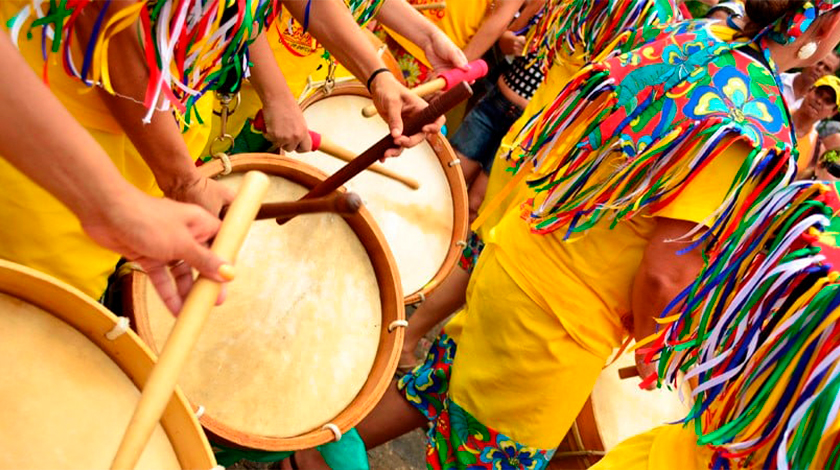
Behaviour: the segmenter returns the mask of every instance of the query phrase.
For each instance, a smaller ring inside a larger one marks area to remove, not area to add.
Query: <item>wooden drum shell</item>
[[[449,189],[452,207],[451,234],[448,240],[447,253],[436,273],[421,287],[408,292],[411,288],[404,285],[406,304],[413,304],[422,300],[440,284],[455,268],[463,248],[461,244],[466,240],[469,227],[468,219],[469,213],[467,190],[462,170],[455,153],[446,138],[439,134],[429,135],[426,143],[421,143],[420,147],[428,144],[438,159]],[[369,99],[370,95],[362,84],[356,82],[338,83],[329,95],[321,91],[312,94],[302,101],[301,106],[305,113],[308,108],[317,103],[332,97],[355,96]],[[400,173],[418,180],[422,190],[424,183],[422,177],[390,165],[399,165],[416,155],[408,155],[413,149],[406,149],[402,156],[387,160],[383,165]],[[336,115],[336,122],[346,126],[352,126],[353,119],[365,120],[360,113],[361,108],[347,117],[342,113]],[[365,189],[358,180],[350,180],[348,185],[364,199],[367,198]],[[390,243],[396,243],[400,238],[398,232],[391,232],[379,221],[380,227]],[[337,144],[349,148],[348,143],[342,141],[331,134],[329,129],[319,129],[311,124],[313,130],[322,132]],[[400,269],[412,269],[406,262],[401,262],[398,249],[391,247]],[[308,154],[294,154],[295,158],[305,162],[313,157]],[[375,219],[379,217],[376,208],[370,207]],[[386,135],[388,131],[384,131],[382,135],[377,135],[377,140]],[[383,120],[378,116],[373,116],[371,120]],[[312,164],[324,170],[322,166],[314,162]],[[415,250],[422,250],[426,247],[418,246]],[[399,195],[395,195],[394,200],[399,201]],[[364,149],[351,149],[359,151]]]
[[[138,394],[147,380],[155,363],[154,355],[134,332],[129,330],[110,340],[105,336],[118,324],[117,317],[100,305],[70,286],[34,270],[0,259],[0,292],[46,312],[84,336],[110,358],[114,363],[138,389]],[[188,469],[211,469],[217,465],[209,444],[193,412],[181,391],[176,389],[161,419],[161,424],[174,450],[181,468]],[[49,465],[43,460],[43,456],[33,455],[32,459],[40,462],[33,467]],[[98,448],[96,442],[85,443],[91,452]],[[112,429],[113,434],[119,438],[126,429]],[[68,468],[78,468],[81,462],[68,462]],[[126,424],[133,409],[126,409]],[[56,426],[60,423],[48,422],[43,426]],[[43,351],[47,358],[56,352]],[[97,421],[96,416],[90,416],[90,420]]]
[[[388,333],[388,325],[397,320],[405,320],[405,313],[398,273],[392,256],[383,237],[368,211],[363,206],[358,213],[344,219],[361,242],[370,259],[379,287],[382,315],[382,322],[377,352],[370,375],[361,390],[346,409],[330,421],[344,433],[354,427],[373,409],[387,389],[396,369],[404,337],[403,328],[397,328]],[[318,429],[293,437],[282,437],[258,435],[243,432],[215,419],[207,412],[199,419],[206,431],[217,441],[233,447],[271,451],[301,450],[318,446],[334,440],[334,434],[326,429]],[[230,157],[233,173],[242,173],[251,170],[261,171],[271,176],[280,177],[310,189],[327,177],[314,168],[299,161],[272,154],[239,154]],[[123,305],[140,336],[150,344],[154,343],[149,320],[146,298],[147,280],[142,273],[133,272],[123,277]],[[205,176],[217,176],[223,171],[222,165],[217,159],[202,166],[200,170]]]

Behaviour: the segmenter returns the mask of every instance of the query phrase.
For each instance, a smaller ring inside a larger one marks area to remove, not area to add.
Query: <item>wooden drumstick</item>
[[[471,83],[480,78],[484,77],[488,71],[488,64],[483,60],[480,59],[467,64],[468,70],[454,69],[442,73],[436,78],[411,89],[410,91],[420,97],[424,97],[438,91],[446,91],[461,82],[466,82]],[[367,105],[362,110],[362,115],[368,118],[377,114],[378,112],[374,105]]]
[[[307,199],[290,202],[269,203],[263,204],[256,216],[257,220],[276,218],[291,218],[303,214],[330,212],[337,213],[341,215],[351,215],[357,213],[362,205],[362,200],[357,194],[349,192],[345,193],[336,192],[328,197]]]
[[[619,369],[618,372],[619,378],[623,380],[628,379],[639,377],[639,373],[636,366],[630,366],[624,367]]]
[[[430,10],[437,9],[446,9],[446,2],[442,1],[442,2],[431,3],[422,5],[412,5],[418,11]]]
[[[311,130],[309,131],[313,144],[312,151],[320,151],[334,157],[347,162],[351,162],[356,158],[356,154],[349,150],[335,143],[321,134]],[[401,175],[379,164],[373,164],[366,169],[368,170],[377,173],[399,182],[414,190],[419,189],[420,185],[418,181],[412,178]]]
[[[384,156],[387,150],[396,147],[393,138],[387,135],[335,173],[309,191],[302,199],[322,197],[334,191],[372,164]],[[423,126],[433,122],[440,116],[444,114],[472,95],[472,90],[466,82],[460,82],[459,84],[431,101],[428,106],[417,114],[403,117],[404,127],[403,134],[408,136],[416,134],[422,131]],[[277,218],[278,225],[284,223],[289,219]]]
[[[220,293],[221,284],[206,278],[198,277],[187,298],[155,366],[152,370],[144,387],[139,401],[111,466],[112,470],[133,470],[158,422],[173,395],[179,375],[201,332],[203,326]],[[233,262],[245,238],[269,186],[268,176],[258,172],[247,172],[237,195],[228,212],[210,249],[221,258]]]
[[[333,142],[317,132],[310,130],[309,132],[312,143],[312,147],[311,151],[320,151],[326,154],[347,162],[351,161],[357,156],[353,152]],[[415,179],[401,175],[384,167],[383,165],[373,164],[367,170],[377,173],[401,183],[415,190],[419,189],[420,185]],[[253,121],[254,128],[262,132],[266,132],[265,122],[262,110],[259,110]],[[278,147],[274,146],[268,151],[274,151]]]

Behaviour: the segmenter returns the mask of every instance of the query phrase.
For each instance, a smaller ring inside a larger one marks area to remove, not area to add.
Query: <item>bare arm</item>
[[[369,43],[343,3],[337,0],[320,0],[311,2],[311,9],[309,17],[309,27],[312,35],[363,83],[378,69],[385,67],[373,46]],[[423,133],[410,137],[402,135],[403,127],[401,114],[416,112],[428,106],[425,101],[411,93],[404,87],[389,73],[379,73],[371,83],[371,92],[374,103],[381,116],[385,119],[397,144],[404,147],[410,147],[422,141],[424,137]],[[283,6],[303,25],[307,0],[286,0]],[[424,132],[438,132],[443,123],[442,117],[437,122],[424,128]],[[385,156],[392,156],[398,154],[399,150],[391,149]]]
[[[466,66],[467,60],[463,52],[438,28],[405,0],[385,0],[377,15],[377,19],[385,25],[421,48],[435,71],[440,72],[453,68],[462,68]]]
[[[294,96],[288,86],[265,36],[261,34],[250,46],[250,57],[252,64],[250,81],[262,101],[266,126],[266,137],[285,151],[307,152],[311,150],[312,144],[303,114]]]
[[[197,171],[176,121],[170,112],[155,112],[149,125],[141,122],[147,111],[142,104],[145,94],[149,76],[141,48],[134,29],[127,28],[112,39],[109,51],[111,77],[114,88],[121,96],[112,95],[101,89],[98,92],[109,110],[152,171],[158,184],[166,196],[179,201],[198,203],[214,213],[218,213],[222,206],[232,200],[233,193],[214,181],[201,177]],[[82,44],[87,44],[101,4],[93,4],[85,8],[78,21],[78,38]],[[116,2],[109,9],[109,15],[113,15],[120,7],[132,4]]]
[[[226,279],[219,273],[223,262],[202,245],[218,231],[219,221],[201,208],[147,196],[124,180],[104,151],[90,135],[47,90],[14,48],[6,34],[0,34],[0,59],[4,65],[0,70],[0,105],[4,111],[0,116],[0,155],[66,205],[79,218],[83,228],[97,243],[140,263],[147,272],[169,308],[174,311],[180,310],[181,296],[188,291],[192,281],[190,266],[218,282]],[[170,279],[166,263],[180,259],[187,261],[174,273],[178,279],[178,292]]]
[[[634,324],[633,336],[638,341],[656,332],[656,324],[654,319],[659,317],[670,302],[696,278],[703,266],[702,252],[699,248],[683,254],[677,252],[690,246],[689,242],[673,242],[689,232],[697,225],[693,222],[657,217],[656,226],[646,249],[640,266],[634,281],[631,294],[631,306]],[[637,355],[637,366],[641,375],[645,377],[655,370],[652,364],[640,364]]]
[[[487,16],[473,37],[463,51],[469,61],[475,60],[481,57],[501,36],[504,31],[506,31],[516,12],[519,11],[525,0],[497,0],[495,11]]]

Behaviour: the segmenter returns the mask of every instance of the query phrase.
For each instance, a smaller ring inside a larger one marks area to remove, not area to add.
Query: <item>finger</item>
[[[312,152],[312,140],[310,136],[309,132],[305,132],[297,147],[297,152]]]
[[[148,261],[144,261],[138,260],[138,262],[146,273],[149,279],[163,302],[173,315],[177,316],[181,309],[183,302],[176,289],[166,267],[159,263],[154,263],[150,265]]]
[[[221,284],[221,288],[215,304],[217,306],[219,306],[223,304],[227,297],[227,284]]]
[[[178,294],[182,300],[186,297],[192,287],[194,281],[193,279],[192,270],[189,264],[185,262],[181,262],[170,266],[170,273],[174,279]]]
[[[403,123],[401,115],[402,109],[402,101],[398,99],[389,99],[386,103],[387,117],[387,121],[391,132],[391,136],[395,139],[399,138],[402,134],[403,128]]]
[[[186,247],[186,251],[182,257],[186,262],[194,268],[202,275],[217,282],[227,282],[233,279],[233,266],[227,263],[203,245],[193,242]]]

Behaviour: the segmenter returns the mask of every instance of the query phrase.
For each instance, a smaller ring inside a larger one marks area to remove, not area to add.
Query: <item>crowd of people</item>
[[[691,18],[686,6],[673,0],[452,0],[431,6],[427,0],[153,0],[44,3],[16,0],[0,4],[7,31],[1,38],[4,119],[0,129],[0,258],[45,272],[99,300],[121,258],[139,263],[172,313],[178,313],[197,273],[223,283],[234,279],[237,270],[206,247],[220,227],[219,213],[235,194],[195,168],[216,152],[310,151],[313,145],[299,101],[316,81],[352,76],[366,87],[395,144],[383,157],[396,157],[445,125],[442,117],[416,135],[404,135],[403,118],[429,105],[408,88],[483,56],[495,64],[480,99],[447,118],[450,140],[469,190],[471,232],[459,265],[411,316],[399,365],[402,375],[354,432],[364,445],[327,458],[314,449],[276,456],[283,468],[365,468],[365,451],[420,427],[427,429],[426,465],[432,469],[546,469],[613,354],[632,339],[642,388],[691,385],[693,406],[683,423],[664,425],[620,444],[594,467],[600,469],[687,468],[837,468],[840,463],[840,353],[838,277],[834,270],[840,167],[840,55],[840,0],[750,0],[708,4],[706,18]],[[452,315],[422,360],[414,355],[421,338]],[[235,118],[223,123],[213,115],[232,94],[241,96]],[[387,67],[377,49],[380,41],[390,48],[403,74]],[[215,139],[221,124],[232,137],[222,150]]]

